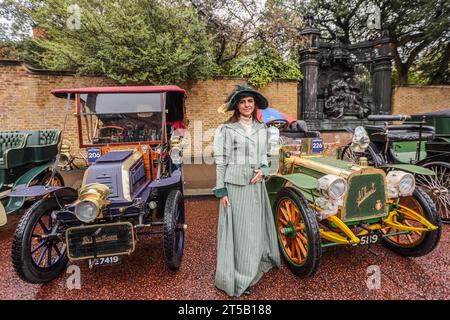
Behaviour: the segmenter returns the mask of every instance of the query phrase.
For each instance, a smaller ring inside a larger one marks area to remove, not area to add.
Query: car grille
[[[66,232],[66,237],[68,252],[68,257],[72,260],[76,260],[118,255],[129,254],[134,251],[134,234],[133,225],[127,221],[122,223],[104,224],[69,228]]]
[[[364,220],[386,216],[386,200],[385,177],[384,173],[359,173],[359,172],[350,176],[348,182],[348,188],[347,193],[344,199],[344,208],[342,216],[342,220],[347,222]]]

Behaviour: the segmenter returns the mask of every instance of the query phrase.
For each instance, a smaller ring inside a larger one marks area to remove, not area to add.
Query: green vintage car
[[[21,209],[25,202],[26,197],[18,197],[12,198],[8,197],[9,193],[33,185],[38,184],[42,185],[63,186],[64,182],[62,176],[57,173],[52,176],[52,172],[55,158],[58,152],[58,145],[61,141],[60,130],[56,129],[43,129],[39,130],[15,131],[0,131],[0,227],[7,223],[7,215]]]
[[[366,158],[362,157],[357,164],[324,156],[324,144],[319,133],[308,131],[305,122],[298,121],[290,124],[281,120],[273,120],[266,125],[278,127],[281,143],[278,149],[273,150],[269,142],[270,164],[271,173],[265,182],[273,208],[280,249],[290,269],[297,275],[304,277],[312,276],[319,267],[323,248],[339,245],[359,246],[370,245],[380,242],[389,249],[403,256],[422,256],[432,251],[438,243],[441,235],[441,220],[433,202],[425,192],[415,185],[414,175],[410,172],[395,170],[389,172],[369,166]],[[367,148],[370,141],[363,127],[354,130],[353,147],[359,150]],[[411,170],[420,169],[410,165]]]

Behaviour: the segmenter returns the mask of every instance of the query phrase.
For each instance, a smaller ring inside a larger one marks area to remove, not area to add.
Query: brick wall
[[[217,112],[218,107],[221,106],[228,95],[236,85],[246,82],[241,78],[229,78],[227,77],[186,83],[179,85],[188,91],[188,96],[186,106],[187,118],[189,121],[189,131],[192,137],[197,141],[191,145],[193,154],[198,162],[198,157],[204,150],[204,155],[208,155],[212,149],[212,145],[214,130],[231,116],[233,112],[229,112],[222,114]],[[297,116],[297,81],[276,81],[261,89],[260,92],[268,99],[270,106],[294,117]],[[201,140],[197,139],[200,132],[206,133]]]
[[[57,98],[50,94],[51,90],[57,88],[73,88],[87,86],[99,86],[112,85],[113,81],[100,77],[77,77],[55,73],[46,73],[39,74],[33,73],[23,64],[16,62],[0,62],[0,131],[19,130],[32,130],[52,128],[62,128],[64,117],[66,100]],[[73,115],[75,108],[73,100],[71,104],[72,109],[67,122],[67,129],[64,134],[64,139],[69,141],[76,153],[78,149],[78,140],[75,117]]]
[[[424,112],[437,111],[446,109],[450,109],[450,86],[408,86],[406,87],[395,87],[393,91],[392,110],[392,114],[415,114]]]
[[[76,77],[66,73],[30,70],[26,65],[16,61],[0,61],[0,131],[15,130],[34,130],[42,128],[61,128],[64,116],[65,100],[57,98],[50,94],[51,90],[57,88],[75,88],[79,87],[115,85],[114,81],[101,77]],[[217,109],[236,85],[246,82],[241,78],[222,77],[211,80],[193,81],[180,84],[181,87],[187,90],[186,111],[191,137],[194,137],[194,128],[200,133],[209,130],[209,134],[199,139],[191,146],[198,151],[212,144],[213,130],[232,114],[223,115],[217,113]],[[260,90],[268,99],[271,105],[282,111],[295,117],[297,106],[297,86],[296,81],[276,81]],[[74,152],[78,153],[78,142],[76,120],[72,115],[75,111],[72,101],[72,111],[69,117],[65,137],[71,144]]]

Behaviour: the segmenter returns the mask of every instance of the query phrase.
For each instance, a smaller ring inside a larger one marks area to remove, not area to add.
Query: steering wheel
[[[279,118],[281,119],[274,119],[266,123],[266,125],[267,127],[274,126],[279,129],[284,129],[288,127],[290,122],[285,119]]]
[[[118,126],[110,125],[109,126],[105,126],[99,129],[99,134],[98,139],[106,140],[103,142],[105,143],[120,142],[120,138],[118,137],[123,137],[124,132],[126,132],[126,129],[122,127]],[[102,133],[106,131],[104,130],[116,130],[114,131],[116,132],[112,131],[111,134],[114,132],[114,137],[117,137],[118,141],[112,141],[113,136],[104,136]],[[106,141],[108,139],[111,141]]]
[[[111,125],[109,126],[104,126],[99,129],[99,131],[102,131],[108,129],[113,129],[121,131],[123,131],[126,129],[124,128],[119,126],[115,126]]]

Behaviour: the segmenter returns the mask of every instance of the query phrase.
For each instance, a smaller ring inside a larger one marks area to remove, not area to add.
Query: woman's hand
[[[262,170],[258,169],[253,172],[255,172],[255,176],[252,178],[251,183],[251,184],[255,184],[259,182],[263,177],[263,173]]]
[[[220,201],[224,207],[226,207],[230,206],[230,202],[228,196],[225,196],[221,198]]]

